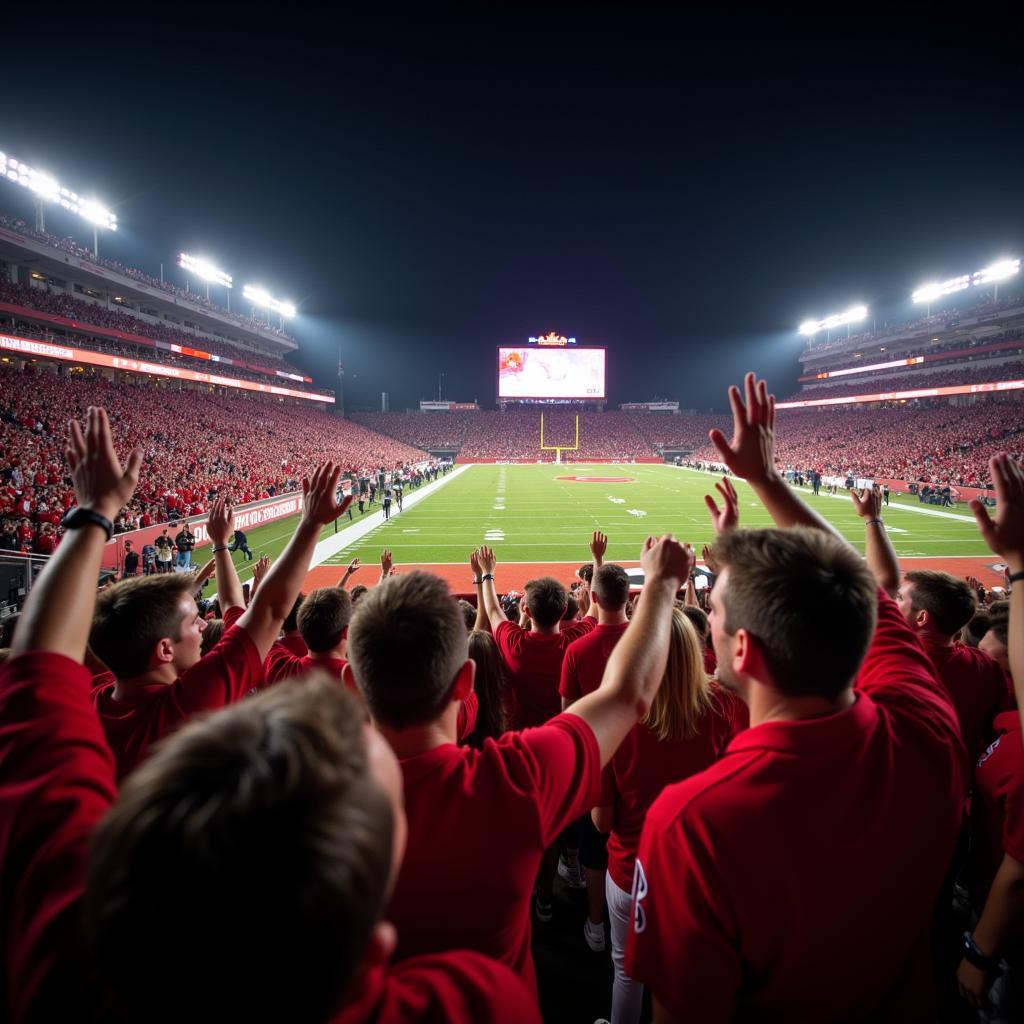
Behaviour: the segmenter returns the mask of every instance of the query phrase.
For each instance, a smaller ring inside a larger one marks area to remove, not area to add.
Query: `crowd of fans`
[[[278,561],[261,561],[247,601],[230,558],[233,513],[221,495],[208,516],[219,602],[219,640],[202,655],[206,623],[191,576],[171,574],[124,580],[96,594],[95,579],[111,523],[134,498],[146,453],[125,450],[103,409],[89,408],[65,441],[79,514],[29,598],[0,674],[0,945],[6,1018],[46,1022],[84,1013],[105,1019],[214,1022],[235,1019],[387,1024],[539,1021],[543,991],[567,983],[531,956],[531,934],[552,920],[554,884],[586,890],[587,920],[578,944],[612,957],[611,1022],[638,1024],[648,988],[656,1021],[847,1021],[1020,1020],[1024,950],[1024,749],[1015,691],[1024,693],[1024,467],[1002,453],[991,460],[999,508],[972,505],[983,541],[1006,566],[1012,594],[977,616],[973,584],[936,572],[902,572],[888,537],[878,488],[852,495],[867,546],[864,559],[786,484],[775,463],[795,417],[777,423],[766,387],[751,376],[734,396],[730,436],[714,431],[715,458],[751,486],[777,528],[744,530],[735,488],[724,478],[707,504],[717,539],[705,552],[710,618],[697,606],[694,551],[671,535],[647,539],[639,553],[645,583],[634,606],[626,571],[604,561],[608,538],[596,532],[571,593],[554,577],[531,580],[514,611],[499,593],[502,563],[488,546],[467,557],[477,600],[473,622],[437,576],[398,570],[384,551],[378,586],[346,590],[358,562],[334,586],[299,595],[319,533],[351,503],[337,498],[341,467],[328,461],[310,472],[304,514]]]
[[[0,540],[6,549],[51,554],[59,534],[55,527],[74,500],[64,456],[63,438],[68,420],[82,416],[89,405],[100,401],[108,411],[116,443],[142,448],[143,466],[139,487],[114,524],[120,532],[206,512],[214,494],[227,493],[239,504],[295,490],[302,475],[318,462],[330,458],[353,472],[365,467],[391,467],[423,460],[424,452],[317,409],[253,396],[228,397],[201,391],[159,386],[141,377],[117,382],[92,374],[61,375],[0,367],[0,517],[5,521]]]
[[[0,214],[0,226],[4,227],[83,260],[114,271],[148,286],[206,308],[247,328],[268,332],[288,341],[295,341],[282,327],[272,325],[266,320],[227,310],[199,294],[153,277],[137,268],[125,265],[119,261],[97,256],[92,250],[82,246],[71,237],[59,237],[30,227],[22,220]]]

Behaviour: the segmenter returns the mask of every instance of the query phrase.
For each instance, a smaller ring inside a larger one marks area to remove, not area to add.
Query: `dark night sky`
[[[116,209],[123,230],[100,251],[155,272],[179,250],[207,253],[241,281],[256,279],[301,307],[293,328],[304,349],[297,361],[329,385],[341,345],[348,405],[371,404],[387,389],[396,408],[436,395],[438,371],[447,373],[446,398],[495,401],[495,346],[551,329],[609,348],[611,401],[676,398],[686,406],[722,406],[725,385],[748,367],[767,374],[780,393],[794,386],[799,321],[864,301],[880,319],[907,315],[911,289],[926,279],[971,271],[1002,255],[1024,255],[1024,120],[1021,113],[1020,23],[966,14],[833,31],[796,21],[623,18],[468,18],[345,20],[331,27],[304,16],[299,28],[262,36],[247,33],[242,12],[219,24],[204,13],[199,27],[177,25],[57,29],[29,15],[3,15],[8,37],[26,45],[6,54],[0,95],[0,148],[51,171],[83,195],[92,190]],[[0,209],[29,214],[28,193],[0,183]],[[53,213],[48,228],[87,237],[74,217]],[[949,24],[941,34],[921,27],[933,20]]]

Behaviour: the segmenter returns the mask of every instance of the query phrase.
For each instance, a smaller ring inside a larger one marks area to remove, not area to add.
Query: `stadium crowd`
[[[1020,380],[1024,374],[1024,361],[988,360],[984,365],[951,369],[939,367],[933,369],[918,367],[898,373],[880,373],[845,381],[809,383],[785,401],[845,397],[867,394],[947,387],[1010,380]]]
[[[62,435],[68,420],[82,416],[89,405],[100,400],[108,412],[117,444],[141,447],[144,454],[142,477],[134,496],[114,523],[119,532],[203,513],[216,493],[228,493],[239,504],[295,490],[302,475],[316,463],[330,457],[354,474],[364,467],[390,467],[423,461],[426,453],[319,410],[255,396],[229,397],[201,391],[158,386],[140,377],[117,382],[92,374],[56,375],[0,366],[0,520],[0,548],[50,555],[60,534],[56,526],[74,498],[64,459]]]
[[[153,277],[139,269],[95,254],[92,250],[82,246],[71,237],[60,237],[30,227],[21,219],[0,215],[0,226],[29,237],[84,261],[109,269],[173,296],[184,299],[193,304],[204,307],[249,329],[256,329],[274,334],[285,340],[295,341],[282,327],[272,325],[267,320],[227,310],[199,294]]]
[[[468,556],[477,603],[472,624],[441,580],[424,572],[397,572],[385,551],[377,587],[345,590],[357,564],[334,586],[299,595],[319,532],[351,502],[337,500],[341,466],[325,461],[304,479],[305,511],[279,560],[262,564],[247,603],[230,557],[231,507],[218,496],[208,519],[221,616],[219,640],[201,655],[206,624],[191,577],[171,574],[122,581],[97,593],[95,579],[111,524],[134,499],[147,454],[120,444],[126,429],[94,406],[73,421],[65,446],[78,510],[73,527],[31,593],[0,674],[0,940],[7,1019],[48,1022],[84,1013],[105,1019],[216,1022],[239,1019],[388,1024],[541,1020],[530,934],[551,920],[554,878],[585,891],[589,914],[579,943],[611,955],[613,1024],[637,1024],[648,989],[655,1020],[909,1021],[1020,1018],[1024,923],[1024,748],[1014,689],[1024,693],[1024,467],[1002,453],[990,460],[999,500],[994,520],[979,502],[972,506],[983,540],[1008,567],[1011,598],[988,608],[980,638],[972,586],[937,572],[902,572],[887,536],[878,488],[851,495],[867,539],[864,559],[781,478],[773,450],[788,443],[765,385],[752,377],[732,392],[732,438],[713,430],[715,458],[751,486],[777,528],[743,530],[737,494],[727,478],[706,501],[717,539],[703,556],[712,576],[708,618],[694,606],[695,553],[671,535],[647,539],[640,553],[645,585],[630,613],[626,571],[604,561],[608,538],[596,532],[572,595],[553,577],[530,581],[511,619],[499,594],[501,562],[488,546]],[[569,1007],[590,993],[566,992]],[[304,468],[320,455],[306,445]]]

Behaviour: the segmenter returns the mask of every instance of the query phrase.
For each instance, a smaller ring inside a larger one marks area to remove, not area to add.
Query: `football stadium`
[[[29,106],[0,122],[0,311],[0,1021],[39,1022],[83,1012],[109,1021],[481,1022],[1024,1021],[1024,277],[1021,262],[1020,114],[1012,107],[990,139],[950,95],[950,114],[971,155],[930,170],[923,120],[900,142],[895,111],[841,175],[825,158],[789,163],[792,103],[813,123],[860,129],[866,102],[845,59],[818,69],[771,55],[744,27],[735,82],[705,53],[699,74],[669,59],[686,19],[510,19],[490,19],[360,23],[374,43],[344,42],[341,63],[306,32],[282,58],[280,94],[221,125],[167,125],[164,147],[158,67],[180,67],[183,112],[227,96],[241,110],[265,92],[233,56],[229,82],[179,30],[157,45],[131,96],[110,68],[96,68],[94,113],[61,60]],[[879,75],[914,110],[930,55],[894,27],[877,33]],[[541,82],[528,52],[539,25],[563,43],[586,41],[559,78]],[[984,54],[991,79],[1015,77],[1009,44],[935,37],[942,53]],[[767,36],[795,59],[813,37],[858,61],[854,38],[771,24]],[[706,89],[722,87],[681,138],[666,87]],[[338,131],[309,162],[286,140],[331,115]],[[612,73],[626,39],[653,49],[633,82]],[[758,144],[735,161],[722,127],[733,115]],[[753,199],[767,182],[801,195],[784,214]],[[101,143],[117,105],[122,146]],[[672,199],[676,173],[704,198]],[[928,221],[941,194],[950,224]],[[648,128],[631,116],[652,100]]]

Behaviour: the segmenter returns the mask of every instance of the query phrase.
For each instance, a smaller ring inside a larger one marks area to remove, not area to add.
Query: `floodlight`
[[[930,303],[942,296],[964,290],[970,286],[970,275],[962,275],[943,282],[933,282],[922,286],[913,292],[911,300],[915,303]]]
[[[264,287],[246,284],[243,288],[243,297],[247,299],[254,304],[260,306],[277,313],[282,317],[289,318],[296,316],[297,312],[296,307],[290,302],[273,298]]]
[[[868,307],[861,305],[851,307],[844,312],[827,317],[819,321],[807,320],[802,323],[798,330],[801,335],[812,336],[823,330],[828,331],[837,327],[850,325],[864,320],[868,314]]]
[[[204,257],[199,257],[184,253],[179,253],[178,265],[188,272],[196,275],[206,282],[216,284],[228,288],[232,287],[232,277]]]
[[[1004,259],[994,263],[973,275],[973,281],[975,285],[992,284],[1013,276],[1019,272],[1020,264],[1020,259]]]

